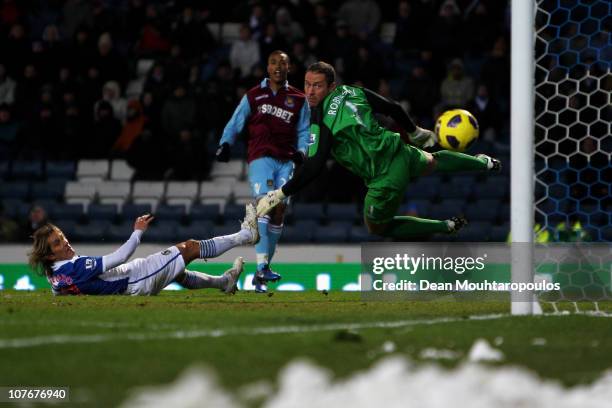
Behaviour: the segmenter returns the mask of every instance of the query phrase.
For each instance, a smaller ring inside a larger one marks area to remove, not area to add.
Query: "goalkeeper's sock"
[[[440,172],[468,171],[479,170],[485,171],[488,170],[488,160],[484,158],[471,156],[462,153],[443,150],[433,153],[436,163],[435,171]]]
[[[243,245],[249,242],[252,238],[251,231],[244,229],[234,234],[222,236],[200,241],[200,254],[199,258],[203,259],[216,257],[237,246]]]
[[[410,216],[395,216],[384,234],[386,236],[399,239],[422,235],[426,235],[436,233],[449,233],[449,224],[445,221],[427,219]]]
[[[268,262],[271,263],[273,257],[276,249],[276,246],[279,240],[282,233],[283,228],[283,224],[279,225],[271,224],[271,222],[268,226],[268,238],[269,242],[268,247]]]
[[[227,284],[228,277],[226,275],[216,276],[212,276],[204,273],[193,271],[185,270],[184,273],[180,275],[174,280],[182,286],[188,289],[193,289],[214,288],[223,289]]]
[[[260,241],[255,245],[256,257],[257,265],[257,269],[260,270],[269,263],[268,257],[269,239],[268,226],[270,218],[269,216],[263,216],[258,218],[258,229],[260,237]]]

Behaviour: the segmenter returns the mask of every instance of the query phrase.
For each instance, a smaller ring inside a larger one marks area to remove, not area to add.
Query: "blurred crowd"
[[[228,1],[223,2],[118,0],[2,0],[0,10],[0,159],[31,159],[126,158],[137,170],[138,179],[205,179],[212,165],[211,156],[223,129],[242,95],[265,76],[267,55],[275,49],[287,50],[291,59],[290,83],[301,89],[306,66],[320,59],[335,65],[341,83],[362,85],[404,103],[420,126],[432,127],[438,114],[449,107],[466,107],[480,120],[482,139],[491,143],[508,143],[509,76],[509,2],[496,0],[406,0],[383,2],[368,0],[323,1],[310,0]],[[314,199],[322,192],[340,200],[355,193],[352,183],[339,183],[347,189],[313,187]],[[240,24],[236,38],[229,42],[220,29],[228,22]],[[351,177],[342,169],[331,166],[326,181]]]

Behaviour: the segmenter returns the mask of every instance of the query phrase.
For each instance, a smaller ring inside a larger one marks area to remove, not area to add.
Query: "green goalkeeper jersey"
[[[332,136],[333,142],[331,149],[331,153],[335,160],[355,174],[361,177],[367,184],[374,178],[386,173],[393,157],[403,144],[399,134],[390,131],[380,126],[362,88],[342,85],[338,87],[325,98],[319,109],[313,112],[313,119],[311,123],[311,134],[314,142],[309,153],[311,157],[316,151],[320,132],[329,130]]]

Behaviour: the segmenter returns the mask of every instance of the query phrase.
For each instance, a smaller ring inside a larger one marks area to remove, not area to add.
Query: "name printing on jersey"
[[[276,117],[282,120],[289,124],[294,113],[278,107],[270,104],[263,104],[258,107],[259,112],[263,114],[268,114]]]

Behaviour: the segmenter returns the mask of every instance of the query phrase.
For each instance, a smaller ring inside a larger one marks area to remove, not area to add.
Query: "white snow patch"
[[[386,353],[391,353],[395,351],[396,349],[396,344],[392,341],[385,341],[382,346],[382,351]]]
[[[544,346],[547,344],[547,340],[544,338],[538,338],[540,337],[532,339],[531,344],[534,346]]]
[[[469,351],[468,358],[469,362],[478,362],[485,361],[490,362],[503,360],[504,356],[501,351],[492,347],[486,340],[481,338],[476,340]]]
[[[556,382],[539,378],[527,370],[517,367],[493,367],[467,363],[450,370],[432,364],[416,366],[399,356],[393,356],[381,360],[369,369],[356,373],[345,379],[334,379],[330,371],[303,360],[295,360],[279,372],[278,390],[275,394],[268,388],[269,396],[262,406],[266,408],[307,408],[325,406],[348,406],[355,408],[378,406],[389,408],[412,406],[426,408],[446,408],[458,404],[475,408],[537,408],[591,408],[607,406],[612,398],[612,371],[605,374],[593,384],[566,389]],[[122,407],[161,407],[186,408],[203,406],[226,407],[242,407],[250,404],[243,394],[240,400],[220,388],[214,376],[207,370],[198,367],[189,369],[172,384],[161,387],[149,387],[137,389]]]
[[[460,358],[461,353],[451,350],[445,349],[425,348],[420,352],[419,357],[422,359],[431,359],[438,360],[436,359],[452,360]]]

